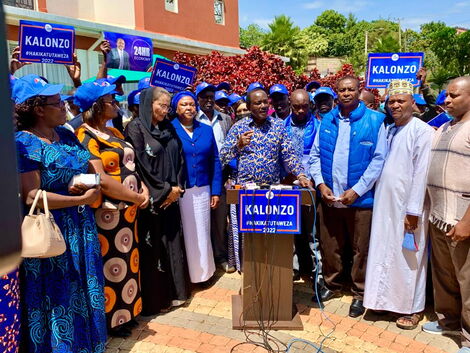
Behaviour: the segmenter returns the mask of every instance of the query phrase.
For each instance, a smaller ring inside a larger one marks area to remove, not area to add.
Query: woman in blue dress
[[[89,172],[89,152],[84,149],[73,134],[61,126],[65,121],[65,106],[59,95],[62,85],[51,85],[37,75],[28,75],[15,82],[12,95],[16,104],[15,108],[18,130],[16,137],[22,195],[26,205],[25,210],[29,208],[38,189],[46,190],[49,207],[65,239],[67,250],[60,256],[49,258],[25,258],[20,270],[21,299],[23,311],[22,332],[28,352],[60,353],[64,352],[97,353],[104,352],[106,340],[106,326],[103,289],[104,281],[100,247],[93,213],[87,205],[91,204],[99,197],[100,191],[96,188],[87,189],[82,186],[69,188],[69,183],[74,175]]]

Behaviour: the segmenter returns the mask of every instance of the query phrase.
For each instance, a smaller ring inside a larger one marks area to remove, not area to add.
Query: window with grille
[[[214,14],[215,22],[218,24],[224,25],[225,23],[225,14],[224,1],[222,0],[214,0]]]
[[[35,8],[35,1],[33,0],[2,0],[3,5],[7,5],[22,8],[34,10]]]
[[[164,0],[165,2],[165,10],[176,13],[178,13],[178,0]]]

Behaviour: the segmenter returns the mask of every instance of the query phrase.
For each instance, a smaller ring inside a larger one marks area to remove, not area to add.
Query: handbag
[[[418,249],[418,245],[416,243],[414,233],[409,232],[405,232],[405,233],[402,245],[403,248],[410,251],[416,252],[420,249]]]
[[[47,258],[57,256],[63,254],[66,249],[66,244],[63,236],[52,215],[49,211],[46,191],[42,190],[38,190],[29,212],[24,218],[21,229],[22,235],[22,252],[21,256],[27,258]],[[36,214],[35,212],[38,201],[42,194],[44,209],[44,213],[41,212],[38,206]]]

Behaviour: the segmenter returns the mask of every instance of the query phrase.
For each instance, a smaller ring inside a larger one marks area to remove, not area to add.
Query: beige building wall
[[[128,28],[135,28],[135,15],[134,0],[47,0],[47,11],[52,14],[69,17],[73,17],[78,19],[105,24],[113,25]]]
[[[334,74],[340,70],[344,62],[344,58],[326,57],[311,57],[308,62],[306,72],[309,72],[315,68],[317,68],[322,77],[332,73]]]

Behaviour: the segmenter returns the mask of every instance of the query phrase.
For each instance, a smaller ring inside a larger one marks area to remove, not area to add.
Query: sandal
[[[414,313],[416,314],[409,315],[405,315],[400,317],[396,320],[396,324],[400,329],[407,330],[412,330],[416,328],[421,320],[423,319],[423,313]]]

